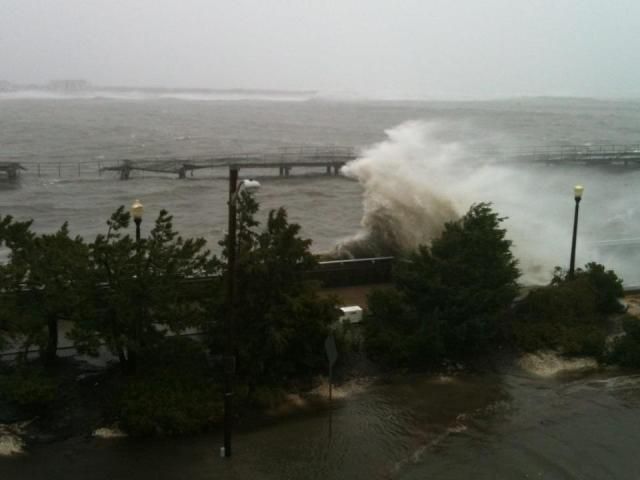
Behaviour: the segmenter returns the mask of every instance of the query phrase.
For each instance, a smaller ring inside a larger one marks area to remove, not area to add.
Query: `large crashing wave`
[[[442,231],[445,222],[459,218],[461,201],[455,202],[451,187],[460,180],[457,176],[462,173],[453,166],[462,166],[464,151],[460,144],[437,140],[438,125],[417,121],[405,123],[386,131],[387,139],[361,152],[358,158],[343,167],[342,174],[359,181],[363,188],[363,217],[361,223],[362,229],[353,236],[342,241],[335,248],[334,255],[343,258],[360,258],[370,256],[395,255],[429,242]]]
[[[488,157],[476,153],[486,148],[498,153],[501,148],[513,148],[504,137],[479,139],[477,132],[462,131],[468,126],[418,121],[411,121],[387,130],[385,140],[361,151],[358,158],[343,167],[343,174],[358,181],[363,189],[363,214],[360,230],[337,244],[332,253],[333,258],[363,258],[373,256],[395,256],[429,243],[442,232],[445,223],[460,218],[474,203],[490,202],[497,213],[506,218],[507,237],[513,241],[514,253],[519,260],[525,283],[547,283],[555,265],[564,265],[568,257],[573,209],[572,183],[580,181],[574,171],[551,170],[533,165],[515,165],[498,161],[499,157]],[[583,224],[578,256],[585,262],[598,257],[586,252],[592,227]],[[579,176],[588,181],[583,171]],[[603,209],[601,201],[595,208]],[[602,172],[593,172],[599,178]]]

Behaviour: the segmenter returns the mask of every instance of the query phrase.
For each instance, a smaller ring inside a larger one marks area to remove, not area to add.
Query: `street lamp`
[[[228,234],[227,255],[228,259],[227,268],[227,311],[224,324],[226,339],[224,353],[224,375],[225,379],[224,398],[224,457],[231,457],[232,406],[233,388],[233,377],[235,373],[235,363],[233,329],[235,317],[235,300],[236,254],[237,200],[242,190],[249,191],[255,191],[260,187],[260,183],[252,178],[238,182],[238,167],[230,167],[229,174],[228,228]]]
[[[576,185],[574,188],[575,208],[574,217],[573,231],[571,251],[570,264],[568,275],[570,279],[574,277],[575,263],[575,255],[576,243],[577,231],[579,208],[579,204],[581,200],[584,189],[584,187],[580,185]]]
[[[143,204],[137,199],[136,199],[131,206],[130,210],[136,226],[136,242],[139,243],[140,241],[140,227],[144,210]]]
[[[140,258],[141,250],[140,240],[141,242],[140,228],[144,211],[144,206],[137,198],[131,206],[130,210],[136,226],[136,282],[139,288],[141,285],[141,268],[140,270],[141,260]],[[134,325],[134,336],[136,345],[134,348],[128,349],[128,373],[134,372],[137,367],[137,350],[140,344],[141,336],[141,327],[143,312],[143,308],[138,301],[138,311]]]

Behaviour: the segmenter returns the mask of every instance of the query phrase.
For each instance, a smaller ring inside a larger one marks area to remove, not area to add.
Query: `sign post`
[[[325,341],[325,349],[329,364],[329,397],[330,403],[332,400],[332,369],[338,357],[338,355],[335,340],[333,334],[329,334]]]

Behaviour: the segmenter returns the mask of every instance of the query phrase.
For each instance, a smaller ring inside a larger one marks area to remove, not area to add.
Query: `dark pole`
[[[238,168],[230,167],[229,174],[228,226],[228,233],[227,256],[228,260],[227,271],[227,312],[225,316],[225,324],[224,373],[225,380],[224,397],[224,449],[225,457],[230,458],[232,453],[231,440],[233,415],[232,410],[233,388],[233,379],[235,371],[233,328],[235,317],[235,287],[236,265],[236,228],[237,224],[236,211],[236,196],[238,173]]]
[[[141,333],[142,307],[138,301],[138,310],[134,328],[135,344],[133,348],[128,350],[127,373],[131,374],[135,372],[137,368],[137,354],[140,347]],[[142,218],[141,216],[135,216],[134,220],[136,227],[136,245],[137,263],[136,267],[137,273],[137,283],[140,287],[141,277],[140,279],[141,271],[141,261],[140,257],[141,249],[141,235],[140,230]]]
[[[568,274],[569,278],[574,278],[575,262],[575,253],[576,247],[577,229],[578,223],[579,205],[581,197],[575,195],[575,207],[573,229],[572,243],[571,250],[570,265]]]
[[[134,221],[136,226],[136,246],[139,251],[140,235],[140,229],[141,221],[142,221],[141,217],[134,217]]]

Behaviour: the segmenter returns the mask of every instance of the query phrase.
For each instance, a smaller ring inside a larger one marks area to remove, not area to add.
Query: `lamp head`
[[[260,188],[260,182],[256,180],[252,179],[245,179],[240,182],[240,183],[237,190],[238,192],[242,189],[243,189],[248,192],[254,192]]]
[[[581,185],[576,185],[574,188],[574,195],[576,199],[581,199],[584,189],[585,188]]]
[[[144,207],[142,203],[137,199],[136,199],[131,206],[131,209],[130,209],[132,217],[137,220],[141,219],[144,211]]]

